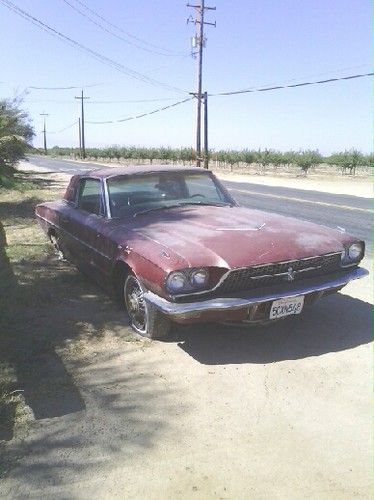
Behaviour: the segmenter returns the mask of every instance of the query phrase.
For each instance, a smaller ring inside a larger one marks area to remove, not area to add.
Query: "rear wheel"
[[[157,309],[152,305],[146,302],[144,298],[144,294],[146,290],[143,284],[139,281],[135,275],[131,273],[126,277],[123,290],[124,296],[124,300],[130,320],[130,324],[137,333],[152,339],[158,339],[166,337],[170,331],[171,321]]]

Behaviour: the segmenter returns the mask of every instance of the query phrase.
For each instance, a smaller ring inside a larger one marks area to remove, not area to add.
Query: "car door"
[[[105,228],[107,221],[105,217],[105,212],[101,180],[88,177],[80,179],[77,194],[76,209],[71,212],[69,224],[70,231],[75,241],[74,247],[72,251],[75,260],[80,266],[94,268],[96,273],[95,278],[101,278],[103,274],[107,274],[107,270],[110,266],[110,257],[106,252],[107,247],[105,239]]]

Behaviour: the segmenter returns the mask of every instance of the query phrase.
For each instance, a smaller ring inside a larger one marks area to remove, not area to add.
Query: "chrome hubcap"
[[[135,329],[143,333],[146,331],[146,308],[145,301],[143,296],[143,292],[137,279],[133,276],[129,276],[126,281],[125,290],[125,301],[128,313],[130,317],[132,323]]]

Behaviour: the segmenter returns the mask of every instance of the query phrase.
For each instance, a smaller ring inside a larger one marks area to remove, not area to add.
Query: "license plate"
[[[294,315],[299,314],[302,310],[304,302],[304,296],[298,296],[300,297],[284,298],[274,301],[271,307],[270,312],[270,319],[274,319],[290,315]]]

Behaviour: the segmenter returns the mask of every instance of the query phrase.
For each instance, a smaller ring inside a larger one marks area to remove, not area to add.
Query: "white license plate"
[[[294,315],[299,314],[302,310],[304,302],[304,296],[298,296],[300,297],[284,298],[274,301],[271,307],[270,312],[270,319],[274,319],[290,315]]]

